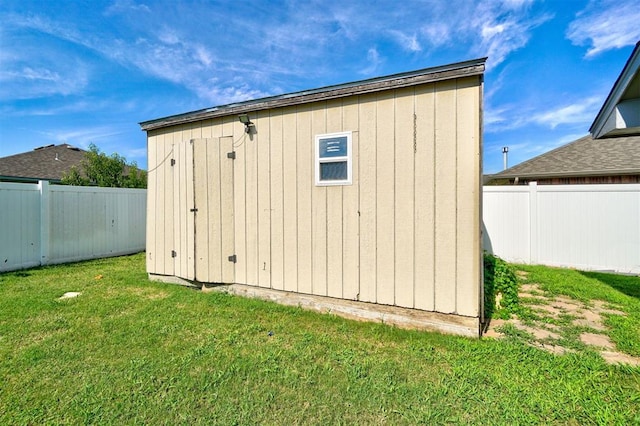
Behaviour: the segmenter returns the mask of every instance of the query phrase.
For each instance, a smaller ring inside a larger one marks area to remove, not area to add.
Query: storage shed
[[[147,270],[153,280],[184,280],[193,284],[224,283],[242,293],[284,301],[293,296],[297,304],[403,325],[478,336],[482,317],[481,180],[482,89],[485,58],[432,68],[216,107],[140,123],[148,138]]]

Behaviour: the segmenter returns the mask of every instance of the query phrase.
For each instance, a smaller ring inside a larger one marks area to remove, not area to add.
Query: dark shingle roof
[[[67,144],[53,145],[37,148],[32,151],[0,158],[0,180],[4,179],[32,181],[43,180],[59,181],[62,177],[63,173],[68,172],[72,166],[79,166],[81,162],[85,159],[85,151]]]
[[[640,136],[634,136],[599,139],[594,139],[589,135],[507,169],[491,177],[495,179],[504,178],[531,178],[618,175],[640,174]]]

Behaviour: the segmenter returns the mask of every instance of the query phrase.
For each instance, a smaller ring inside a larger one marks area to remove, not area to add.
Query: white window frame
[[[344,132],[321,134],[315,136],[315,182],[316,186],[327,186],[350,185],[352,184],[352,131]],[[324,139],[336,138],[337,137],[347,137],[347,155],[334,157],[320,158],[320,142]],[[347,161],[347,179],[341,180],[320,180],[320,164],[325,163],[343,162]]]

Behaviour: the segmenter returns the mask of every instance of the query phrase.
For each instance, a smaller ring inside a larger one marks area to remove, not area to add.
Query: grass
[[[607,334],[616,345],[617,349],[632,356],[640,357],[640,277],[594,272],[587,272],[570,269],[552,268],[541,266],[517,265],[518,269],[527,273],[523,281],[527,283],[538,283],[547,294],[568,296],[591,305],[595,299],[604,301],[616,310],[621,310],[625,315],[606,315],[604,324],[608,327]],[[575,343],[581,330],[578,326],[568,329],[572,341]],[[525,318],[532,312],[521,312],[521,316]],[[564,323],[570,322],[572,318],[568,317]],[[561,317],[558,325],[564,325]]]
[[[356,322],[265,302],[216,293],[204,293],[178,286],[149,282],[144,272],[144,255],[139,255],[0,274],[0,424],[358,424],[470,423],[475,424],[635,424],[640,423],[640,368],[607,365],[598,355],[586,350],[559,357],[529,346],[518,339],[479,340],[392,328],[379,324]],[[530,279],[539,278],[546,291],[567,292],[607,300],[627,308],[632,326],[636,320],[638,279],[629,281],[578,273],[559,284],[552,282],[565,271],[528,268]],[[617,328],[621,336],[628,333],[627,351],[635,352],[640,338],[624,325]],[[78,298],[61,301],[57,298],[67,291],[83,292]],[[579,279],[587,280],[595,287],[582,294]]]

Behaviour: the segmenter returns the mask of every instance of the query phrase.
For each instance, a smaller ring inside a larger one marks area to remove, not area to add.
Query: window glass
[[[337,162],[320,163],[320,181],[337,180],[348,180],[347,164],[346,160],[345,161]]]
[[[342,132],[338,133],[316,135],[315,140],[315,180],[317,186],[348,185],[352,184],[352,165],[351,150],[352,132]]]
[[[320,139],[320,158],[341,157],[347,157],[347,136],[342,137],[337,137],[322,139]]]

